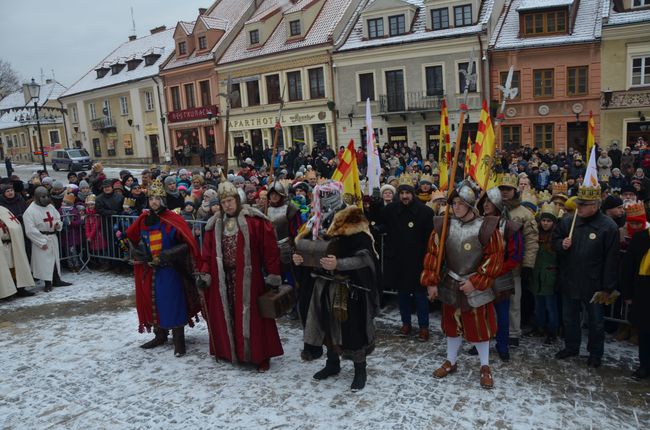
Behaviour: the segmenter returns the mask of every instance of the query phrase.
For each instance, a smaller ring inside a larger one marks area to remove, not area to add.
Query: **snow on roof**
[[[283,24],[285,18],[282,19],[267,40],[265,44],[257,48],[250,49],[248,36],[245,28],[241,30],[219,61],[219,64],[224,64],[301,48],[330,43],[335,36],[334,31],[354,0],[325,0],[323,7],[303,39],[288,42],[287,26]],[[265,0],[259,10],[269,10],[269,5],[276,5],[278,0]],[[313,0],[300,0],[296,5],[301,7]]]
[[[163,70],[168,70],[199,63],[213,60],[213,53],[227,38],[228,33],[232,31],[255,0],[221,0],[207,15],[203,15],[198,19],[202,19],[208,29],[216,29],[223,30],[224,33],[215,45],[210,52],[203,52],[197,55],[197,50],[192,51],[189,56],[177,59],[175,51],[167,64],[164,65]]]
[[[574,0],[522,0],[520,6],[515,10],[519,11],[523,11],[541,9],[555,8],[560,7],[566,7],[571,6],[574,2]],[[597,0],[586,0],[589,1],[599,1]]]
[[[195,25],[195,21],[189,22],[183,21],[179,21],[179,24],[184,31],[187,35],[191,34]]]
[[[62,96],[65,97],[102,88],[137,80],[143,79],[158,75],[159,65],[174,49],[175,45],[173,37],[174,28],[126,42],[121,45],[101,61],[68,89]],[[154,64],[147,66],[143,60],[133,71],[125,67],[117,74],[107,73],[103,78],[97,78],[96,69],[103,65],[109,65],[126,58],[134,56],[140,58],[152,53],[161,55]]]
[[[605,0],[605,4],[603,6],[603,26],[606,27],[644,23],[650,23],[650,9],[632,9],[621,12],[617,12],[614,7],[614,3],[609,0]]]
[[[600,6],[602,0],[586,0],[580,1],[572,31],[572,33],[543,36],[520,37],[520,22],[519,5],[529,0],[511,0],[511,7],[504,9],[508,12],[501,15],[497,23],[490,45],[491,49],[500,50],[541,47],[591,42],[600,38],[602,17]]]
[[[428,40],[475,34],[483,31],[483,26],[486,25],[491,15],[494,4],[494,0],[484,0],[482,3],[481,12],[477,23],[469,26],[451,28],[439,30],[431,31],[426,28],[426,16],[424,2],[423,0],[403,0],[404,3],[410,4],[420,9],[420,12],[416,14],[412,32],[399,36],[394,36],[386,38],[370,39],[364,39],[363,34],[363,27],[364,23],[362,17],[359,17],[349,36],[342,46],[338,50],[339,52],[366,48],[423,41]],[[376,0],[371,0],[368,4],[366,8],[370,7]]]
[[[245,22],[248,24],[265,20],[266,18],[281,10],[280,0],[266,0],[261,4],[250,19]]]
[[[49,100],[56,100],[66,91],[66,87],[56,81],[55,81],[41,85],[38,102],[39,106],[45,106]],[[0,111],[11,109],[15,109],[33,105],[33,100],[26,103],[22,87],[21,90],[15,92],[8,95],[0,101]]]

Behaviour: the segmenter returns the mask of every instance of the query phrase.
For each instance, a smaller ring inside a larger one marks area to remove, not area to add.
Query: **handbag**
[[[295,299],[292,287],[286,284],[283,284],[276,288],[270,288],[265,293],[258,297],[257,303],[260,316],[264,318],[276,319],[291,311],[295,304]]]

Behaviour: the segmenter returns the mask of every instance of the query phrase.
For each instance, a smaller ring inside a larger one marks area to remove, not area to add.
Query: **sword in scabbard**
[[[371,289],[362,286],[351,282],[349,279],[336,277],[323,273],[316,273],[312,272],[311,275],[312,278],[320,278],[331,282],[335,282],[340,283],[350,288],[358,289],[367,292],[371,292]]]

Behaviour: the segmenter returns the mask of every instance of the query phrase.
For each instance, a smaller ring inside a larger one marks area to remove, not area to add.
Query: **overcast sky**
[[[131,5],[133,9],[137,36],[141,37],[148,34],[150,29],[162,25],[173,28],[179,20],[192,21],[196,19],[199,7],[209,7],[213,0],[58,0],[22,0],[18,1],[0,0],[0,15],[3,19],[0,28],[0,57],[10,62],[23,81],[27,81],[33,76],[38,82],[42,68],[46,78],[51,77],[53,68],[57,80],[66,86],[70,86],[118,46],[127,40],[132,31]]]

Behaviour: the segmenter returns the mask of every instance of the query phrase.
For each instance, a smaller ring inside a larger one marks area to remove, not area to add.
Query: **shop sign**
[[[331,111],[308,111],[306,112],[286,113],[282,115],[281,126],[291,126],[311,124],[315,124],[332,121]],[[276,123],[277,115],[271,114],[266,115],[239,117],[231,118],[229,126],[230,130],[244,130],[251,129],[270,128],[274,127]]]
[[[218,106],[213,105],[211,106],[206,106],[171,112],[168,113],[168,119],[169,123],[173,123],[187,121],[203,119],[207,119],[209,114],[213,116],[218,115],[219,111]]]

